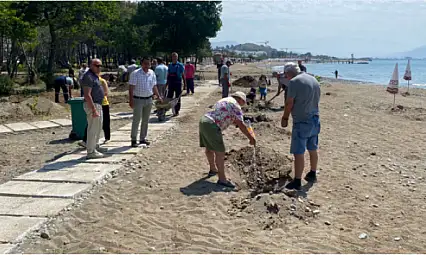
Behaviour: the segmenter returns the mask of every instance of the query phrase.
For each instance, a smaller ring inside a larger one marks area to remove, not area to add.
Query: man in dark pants
[[[59,96],[61,88],[62,88],[64,99],[64,100],[66,104],[69,98],[68,89],[66,85],[66,76],[59,76],[55,79],[54,83],[55,95],[55,103],[59,103]]]
[[[181,101],[180,97],[182,92],[182,80],[184,83],[184,87],[186,87],[186,83],[184,69],[185,71],[184,65],[178,61],[178,55],[175,51],[172,54],[172,62],[168,67],[167,86],[168,90],[167,97],[171,99],[175,95],[176,98],[179,98],[177,103],[174,109],[174,115],[172,116],[178,116],[179,114],[180,109],[181,105]]]

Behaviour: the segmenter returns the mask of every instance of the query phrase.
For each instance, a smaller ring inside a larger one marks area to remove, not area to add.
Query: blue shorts
[[[293,124],[291,144],[290,153],[293,154],[304,154],[306,150],[310,151],[314,151],[318,149],[318,135],[320,132],[320,123],[319,116],[314,116],[311,120],[303,122],[298,122]]]
[[[259,88],[259,91],[262,96],[266,95],[267,93],[267,88]]]

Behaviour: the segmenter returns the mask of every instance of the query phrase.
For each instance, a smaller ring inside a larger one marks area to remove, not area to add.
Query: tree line
[[[211,55],[211,47],[208,39],[216,36],[222,25],[220,15],[222,10],[221,1],[190,2],[178,1],[115,2],[83,1],[76,2],[60,1],[30,1],[26,2],[0,2],[0,63],[3,71],[6,71],[11,78],[17,73],[19,66],[24,67],[28,75],[28,83],[35,83],[38,77],[46,79],[46,84],[50,83],[56,70],[86,63],[92,58],[96,57],[101,59],[107,68],[112,68],[136,58],[143,56],[163,56],[168,57],[172,51],[178,52],[181,56],[194,56],[199,59]]]

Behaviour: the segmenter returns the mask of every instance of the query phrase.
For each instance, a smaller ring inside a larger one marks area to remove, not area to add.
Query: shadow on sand
[[[185,187],[181,188],[180,187],[180,192],[187,196],[201,196],[209,194],[213,192],[230,192],[235,191],[235,190],[218,185],[215,183],[208,181],[209,177],[204,177]]]

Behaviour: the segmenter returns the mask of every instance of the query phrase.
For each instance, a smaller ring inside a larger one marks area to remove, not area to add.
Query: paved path
[[[0,254],[11,252],[16,245],[29,233],[40,228],[47,222],[49,217],[57,216],[61,211],[74,203],[75,199],[90,189],[98,182],[103,180],[106,176],[122,167],[125,162],[131,159],[143,149],[129,147],[129,142],[131,123],[111,134],[111,142],[105,145],[109,150],[109,157],[101,159],[85,160],[85,151],[76,152],[64,156],[38,170],[21,175],[8,182],[0,185]],[[202,95],[198,97],[182,97],[182,103],[181,116],[176,118],[184,116],[213,92],[218,86],[198,86],[196,93]],[[174,127],[176,123],[175,119],[159,124],[156,118],[152,118],[149,128],[149,138],[154,141],[167,131]],[[37,123],[41,125],[45,124],[53,125],[49,122]]]
[[[30,122],[29,123],[23,122],[4,124],[0,125],[0,134],[5,134],[17,132],[23,132],[27,131],[40,129],[53,128],[61,126],[63,127],[68,126],[72,126],[72,123],[70,119],[55,119],[51,120]],[[128,119],[132,118],[132,114],[128,112],[120,112],[116,113],[111,113],[111,120],[124,119]]]

